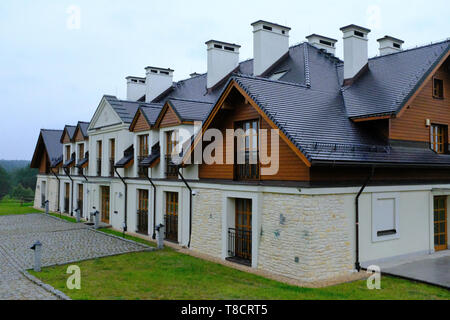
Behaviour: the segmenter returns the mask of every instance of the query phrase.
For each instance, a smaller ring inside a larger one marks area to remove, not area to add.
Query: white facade
[[[344,53],[344,79],[351,79],[358,74],[358,73],[368,62],[368,34],[370,30],[360,27],[353,25],[341,28],[342,33],[343,31]]]
[[[215,85],[237,67],[239,63],[239,50],[240,46],[235,44],[227,43],[213,40],[209,40],[211,41],[206,42],[207,48],[207,88],[211,88]]]

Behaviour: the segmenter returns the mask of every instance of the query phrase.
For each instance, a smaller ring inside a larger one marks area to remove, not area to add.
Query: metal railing
[[[165,169],[166,177],[169,178],[174,179],[178,178],[178,172],[177,165],[176,165],[172,163],[172,158],[170,155],[166,155],[166,171]]]
[[[65,213],[69,213],[70,208],[69,207],[69,198],[65,197],[64,200],[64,211]]]
[[[251,261],[252,251],[252,232],[248,230],[237,229],[233,228],[228,228],[228,253],[230,257],[234,257],[249,261]]]
[[[177,242],[178,240],[178,215],[165,215],[164,220],[165,220],[164,224],[165,230],[165,239],[171,241]]]
[[[259,179],[259,153],[256,151],[253,152],[249,151],[245,151],[243,155],[245,162],[244,164],[235,164],[235,180],[254,180]]]
[[[148,235],[148,210],[137,210],[137,221],[138,219],[137,228],[137,232],[141,234]]]
[[[109,175],[110,177],[114,177],[114,172],[115,158],[110,158],[109,161]]]
[[[148,168],[146,167],[141,166],[141,162],[148,156],[138,156],[138,176],[142,178],[144,178],[148,176]]]
[[[97,176],[101,176],[101,171],[102,163],[101,158],[97,158],[97,166],[96,170],[97,168],[96,174],[97,172]]]

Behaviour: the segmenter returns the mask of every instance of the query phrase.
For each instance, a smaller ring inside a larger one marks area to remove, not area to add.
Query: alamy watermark
[[[81,9],[79,6],[75,5],[69,5],[71,6],[67,7],[66,12],[68,16],[66,22],[66,27],[70,30],[79,30],[81,27]]]
[[[70,275],[66,281],[66,285],[69,290],[75,290],[73,289],[80,290],[81,288],[81,270],[79,266],[75,265],[70,265],[67,269],[66,273]]]
[[[367,268],[367,274],[371,274],[367,280],[367,288],[370,290],[380,290],[381,288],[381,268],[376,265],[372,265]]]

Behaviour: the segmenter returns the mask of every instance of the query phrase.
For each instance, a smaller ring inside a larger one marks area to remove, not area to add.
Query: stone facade
[[[192,226],[191,247],[194,250],[216,257],[221,257],[222,247],[222,210],[223,204],[222,193],[220,190],[208,189],[200,189],[198,195],[193,198],[193,211],[192,215],[193,222]]]
[[[332,195],[310,196],[267,193],[263,195],[262,218],[262,224],[259,251],[258,268],[267,271],[305,281],[314,281],[323,280],[346,274],[352,271],[353,265],[350,232],[351,224],[345,209],[343,196]]]
[[[262,212],[253,212],[254,216],[259,214],[261,218],[260,240],[258,252],[257,268],[266,271],[304,281],[317,281],[347,275],[353,270],[353,262],[351,231],[352,225],[349,214],[345,209],[345,195],[324,195],[316,196],[294,195],[275,193],[262,193]],[[218,258],[222,257],[222,216],[226,211],[223,191],[211,189],[200,189],[198,195],[194,197],[193,210],[192,240],[191,245],[192,249]]]

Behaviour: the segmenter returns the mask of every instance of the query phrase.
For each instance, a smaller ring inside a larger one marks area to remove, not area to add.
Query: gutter
[[[146,176],[151,185],[152,185],[154,193],[153,191],[153,230],[152,239],[156,239],[156,187],[151,178],[147,174]],[[149,169],[152,170],[152,168]]]
[[[372,166],[370,173],[366,180],[359,191],[355,199],[355,269],[359,272],[361,269],[361,267],[359,259],[359,199],[362,193],[365,189],[373,177],[375,168],[376,167]]]
[[[180,176],[182,180],[188,189],[190,194],[189,197],[189,239],[187,247],[190,248],[191,241],[192,227],[192,190],[191,188],[185,179],[181,172],[181,168],[182,167],[178,166],[178,173]]]
[[[71,211],[71,216],[73,216],[73,180],[70,174],[69,173],[70,168],[64,167],[63,168],[66,174],[69,178],[71,181],[71,194],[70,209],[71,207],[70,213]]]
[[[120,175],[117,170],[117,168],[118,167],[114,166],[114,169],[116,173],[120,179],[123,183],[125,187],[125,200],[124,217],[124,232],[128,231],[127,230],[127,190],[128,192],[127,184],[123,178]]]
[[[57,180],[58,181],[58,185],[57,198],[58,198],[57,205],[57,211],[60,212],[60,180],[57,174],[52,170],[54,168],[50,168],[52,169],[50,170]]]

